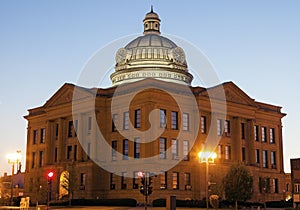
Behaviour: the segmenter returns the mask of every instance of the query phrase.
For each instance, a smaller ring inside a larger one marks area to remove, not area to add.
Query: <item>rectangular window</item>
[[[123,160],[128,160],[128,155],[129,147],[129,143],[127,139],[123,140]]]
[[[140,173],[138,171],[134,171],[133,174],[133,183],[132,181],[133,185],[133,189],[138,189],[139,187],[138,181],[139,179],[138,173]]]
[[[160,127],[162,128],[166,128],[167,121],[166,118],[166,110],[162,109],[160,109]]]
[[[141,111],[142,110],[138,109],[136,111],[135,109],[135,114],[134,121],[135,119],[134,124],[135,128],[140,128],[141,126]]]
[[[33,144],[37,144],[38,138],[38,130],[34,130],[33,133]]]
[[[174,190],[178,190],[179,188],[179,173],[177,172],[173,172],[172,175],[172,189]]]
[[[44,164],[44,151],[40,151],[39,163],[39,167],[42,167]]]
[[[242,161],[246,161],[246,151],[245,147],[242,147]]]
[[[259,128],[256,124],[254,127],[254,135],[255,141],[259,141]]]
[[[222,145],[218,145],[218,159],[222,159]]]
[[[41,143],[45,143],[45,128],[43,128],[39,131],[41,131],[40,142]]]
[[[272,151],[270,152],[271,158],[271,162],[272,168],[276,168],[276,151]]]
[[[176,139],[172,139],[172,158],[173,160],[177,160],[178,158],[178,140]]]
[[[218,119],[217,122],[217,135],[220,136],[222,135],[222,120]]]
[[[256,163],[260,163],[260,150],[258,149],[255,150]]]
[[[241,138],[244,139],[245,139],[245,123],[241,123]]]
[[[118,116],[118,114],[113,114],[112,117],[112,132],[116,132],[117,130]]]
[[[183,129],[184,131],[188,131],[189,129],[189,114],[187,113],[183,113]]]
[[[206,133],[206,117],[205,116],[201,116],[201,123],[200,121],[201,125],[200,124],[201,127],[201,132],[202,134]]]
[[[59,129],[59,125],[60,124],[56,123],[55,130],[55,139],[57,140],[58,139]]]
[[[160,159],[166,159],[166,138],[160,138],[159,151],[160,155]]]
[[[56,146],[54,154],[54,161],[56,164],[58,157],[58,148]]]
[[[85,173],[81,173],[80,176],[80,189],[84,188],[82,189],[84,189],[86,184],[86,174]]]
[[[74,151],[73,156],[75,162],[77,159],[77,145],[74,145]]]
[[[300,184],[294,184],[294,191],[295,193],[299,193],[300,191]]]
[[[189,141],[188,140],[184,140],[183,143],[183,160],[188,161],[189,159]]]
[[[185,190],[191,190],[191,184],[190,173],[184,173],[184,178],[185,186]]]
[[[230,121],[229,120],[225,120],[224,123],[224,131],[226,135],[230,134]]]
[[[74,135],[76,138],[78,131],[78,120],[75,120],[74,123]]]
[[[231,147],[227,145],[225,147],[225,158],[226,160],[230,160],[231,158]]]
[[[160,174],[160,189],[163,190],[167,189],[167,172],[164,172]]]
[[[73,133],[73,121],[69,121],[68,124],[68,137],[72,137]]]
[[[171,129],[176,130],[178,130],[178,112],[174,111],[172,111],[171,114]]]
[[[72,151],[72,146],[67,146],[67,159],[70,160]]]
[[[266,153],[269,153],[265,150],[262,151],[263,159],[263,166],[264,168],[268,168],[268,154]]]
[[[134,158],[138,159],[139,157],[140,159],[140,146],[141,146],[140,142],[140,138],[135,138],[134,141]]]
[[[274,128],[270,128],[270,143],[275,143],[275,129]]]
[[[276,178],[272,180],[273,184],[272,182],[273,191],[274,193],[278,193],[278,178],[277,180]]]
[[[123,128],[124,130],[128,130],[129,128],[129,112],[124,112],[123,115]]]
[[[262,138],[262,142],[266,142],[267,140],[266,131],[266,127],[262,127],[261,130],[262,134],[261,132]]]
[[[35,168],[36,162],[36,152],[33,152],[32,155],[32,168]]]
[[[92,117],[88,117],[88,129],[87,130],[88,134],[90,134],[92,129]]]
[[[127,178],[127,173],[126,172],[122,172],[121,181],[121,189],[127,189],[127,179],[126,176]]]
[[[113,173],[111,173],[110,176],[110,190],[115,190],[116,188],[116,175]]]
[[[88,143],[87,146],[87,158],[90,159],[91,153],[91,143]]]
[[[112,149],[112,159],[113,161],[117,160],[117,141],[115,140],[112,141],[112,147],[111,145]]]

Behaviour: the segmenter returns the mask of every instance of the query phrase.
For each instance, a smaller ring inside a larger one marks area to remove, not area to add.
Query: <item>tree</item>
[[[226,176],[224,177],[223,182],[225,194],[227,200],[236,202],[235,203],[236,209],[238,208],[238,201],[246,201],[252,197],[253,193],[253,178],[248,170],[243,164],[239,163],[231,166]]]

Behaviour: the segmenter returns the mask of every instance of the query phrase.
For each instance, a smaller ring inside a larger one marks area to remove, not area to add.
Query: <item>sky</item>
[[[252,98],[258,101],[283,106],[282,111],[288,115],[283,120],[284,165],[286,172],[290,172],[289,158],[300,158],[300,151],[298,130],[300,115],[300,99],[299,95],[300,85],[300,1],[294,0],[283,1],[277,0],[242,0],[191,0],[187,1],[171,0],[129,0],[125,1],[115,0],[104,1],[92,0],[29,0],[25,1],[7,0],[0,0],[0,163],[0,177],[5,172],[11,173],[11,166],[7,163],[6,154],[21,150],[23,157],[22,171],[25,169],[26,139],[26,120],[22,117],[27,114],[28,109],[43,105],[63,84],[67,82],[75,84],[84,66],[92,55],[112,41],[124,36],[134,34],[142,34],[143,29],[142,20],[152,4],[160,17],[162,34],[169,34],[178,36],[188,41],[201,50],[211,61],[221,82],[232,81],[236,84]]]

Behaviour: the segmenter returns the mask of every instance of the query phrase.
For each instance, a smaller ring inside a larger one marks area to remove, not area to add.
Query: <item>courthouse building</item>
[[[198,153],[203,150],[215,151],[217,155],[213,164],[209,165],[209,181],[214,184],[210,186],[210,193],[217,193],[224,197],[220,189],[221,181],[232,164],[238,162],[244,163],[254,178],[253,187],[254,193],[252,201],[268,201],[282,200],[282,193],[286,188],[283,161],[282,119],[285,115],[278,106],[255,101],[231,81],[212,87],[191,86],[192,76],[189,72],[184,50],[175,44],[172,40],[160,35],[160,20],[157,14],[151,10],[144,18],[144,33],[116,52],[115,72],[111,76],[112,86],[108,88],[88,88],[66,83],[42,106],[28,110],[29,114],[25,117],[28,123],[25,181],[25,195],[31,197],[31,201],[44,201],[48,187],[46,174],[50,171],[55,172],[51,186],[51,200],[64,199],[68,193],[61,185],[69,174],[72,184],[73,198],[90,199],[133,198],[140,202],[144,201],[139,189],[140,182],[138,172],[143,171],[153,173],[153,192],[150,197],[150,201],[176,194],[177,199],[203,199],[206,195],[206,165],[199,162]],[[262,188],[260,182],[264,178],[268,183],[268,189]]]

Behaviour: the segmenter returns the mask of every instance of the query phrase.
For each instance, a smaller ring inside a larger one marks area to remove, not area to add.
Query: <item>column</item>
[[[246,138],[248,149],[248,153],[249,161],[250,165],[255,165],[256,163],[255,150],[254,141],[255,143],[254,136],[254,121],[250,119],[248,121],[247,119],[246,132]]]
[[[78,148],[78,160],[81,161],[85,160],[84,155],[85,154],[83,148],[84,144],[83,140],[84,136],[83,135],[85,130],[84,127],[84,116],[83,114],[79,114],[77,117],[78,121],[77,136],[78,139],[80,144]]]
[[[241,133],[241,121],[239,117],[233,117],[233,123],[231,135],[232,142],[231,146],[232,150],[231,152],[232,160],[239,161],[243,160],[242,159],[241,155],[242,151]]]
[[[65,159],[65,155],[66,151],[65,146],[65,137],[64,135],[65,131],[64,133],[65,127],[65,120],[64,118],[60,118],[58,124],[59,124],[58,139],[58,161],[60,162]]]
[[[52,164],[53,160],[53,156],[52,152],[54,151],[53,148],[53,140],[52,135],[53,131],[52,127],[53,129],[53,122],[51,121],[47,121],[46,124],[46,137],[45,142],[46,146],[45,155],[45,164],[47,165]]]

